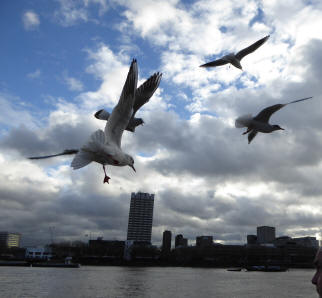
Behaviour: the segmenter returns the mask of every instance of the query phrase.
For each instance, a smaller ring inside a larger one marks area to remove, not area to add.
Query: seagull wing
[[[66,155],[77,154],[79,150],[77,149],[67,149],[62,152],[57,154],[56,154],[44,156],[30,157],[27,158],[29,159],[33,159],[31,160],[38,159],[43,159],[59,156]]]
[[[266,42],[270,35],[267,36],[257,41],[251,45],[238,52],[235,56],[239,61],[245,56],[253,52]]]
[[[121,146],[121,140],[124,129],[126,128],[132,115],[133,111],[133,106],[135,97],[135,93],[137,86],[138,74],[137,63],[136,59],[133,59],[128,73],[127,78],[122,91],[118,104],[114,108],[106,124],[105,130],[106,140],[107,143],[112,143],[116,144],[120,148]]]
[[[309,99],[314,98],[312,97],[308,97],[306,98],[295,100],[285,104],[278,104],[268,107],[264,109],[255,117],[254,116],[254,120],[264,122],[268,122],[272,114],[285,106],[289,104],[295,103]]]
[[[200,65],[200,67],[214,67],[224,65],[228,63],[228,61],[222,59],[219,59],[215,60],[211,62],[205,63],[207,64]]]
[[[256,130],[252,130],[248,135],[248,144],[250,144],[253,139],[254,139],[258,132]]]
[[[272,114],[282,108],[288,104],[276,104],[271,106],[270,106],[264,109],[257,115],[254,118],[255,121],[266,122],[267,124]]]
[[[154,93],[158,87],[160,83],[162,75],[161,73],[157,72],[151,76],[136,90],[135,97],[135,101],[133,107],[133,113],[132,117],[134,117],[135,113],[146,103],[147,103]]]
[[[296,102],[298,102],[313,98],[314,97],[308,97],[306,98],[300,99],[292,101],[286,104],[298,103]]]

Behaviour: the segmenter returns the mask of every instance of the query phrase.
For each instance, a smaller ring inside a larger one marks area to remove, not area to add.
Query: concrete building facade
[[[138,192],[138,193],[131,193],[131,199],[129,215],[128,227],[127,236],[127,240],[139,241],[151,243],[153,216],[154,198],[154,194],[152,194]]]
[[[167,231],[167,230],[163,232],[162,247],[162,252],[169,253],[171,250],[171,245],[172,235],[171,231]]]

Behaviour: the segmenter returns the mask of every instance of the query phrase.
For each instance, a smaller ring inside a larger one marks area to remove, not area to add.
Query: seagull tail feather
[[[250,114],[246,114],[248,115],[244,115],[239,117],[235,120],[235,127],[238,128],[247,127],[249,126],[252,119],[252,115]]]
[[[87,165],[92,161],[89,153],[82,150],[80,150],[76,155],[73,160],[71,164],[71,167],[75,170],[83,167]]]

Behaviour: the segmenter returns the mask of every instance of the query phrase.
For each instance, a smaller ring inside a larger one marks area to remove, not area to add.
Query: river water
[[[0,298],[24,297],[28,298],[37,297],[125,297],[155,298],[162,297],[208,297],[224,298],[237,297],[250,298],[254,297],[275,298],[292,298],[296,297],[311,298],[317,298],[314,286],[310,283],[314,269],[295,269],[285,272],[233,272],[222,269],[186,268],[172,267],[106,267],[83,266],[79,268],[56,268],[0,267]]]

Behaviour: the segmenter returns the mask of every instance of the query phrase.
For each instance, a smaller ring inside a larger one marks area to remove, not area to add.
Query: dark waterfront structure
[[[197,236],[196,239],[196,246],[199,247],[209,246],[213,245],[213,236]]]
[[[275,236],[275,227],[263,226],[259,226],[261,227],[257,227],[257,243],[261,244],[266,243],[273,243],[276,237]]]
[[[175,241],[175,248],[182,247],[187,247],[188,243],[188,242],[187,238],[184,238],[182,234],[178,234],[177,236],[176,234]]]
[[[247,245],[256,245],[257,241],[257,236],[255,235],[247,235]]]
[[[165,253],[170,253],[171,249],[171,245],[172,235],[171,231],[164,231],[163,233],[162,248],[162,252]]]
[[[111,257],[116,258],[114,257],[122,258],[125,245],[125,241],[96,239],[98,240],[89,240],[89,254],[99,256]]]
[[[131,199],[129,215],[128,227],[127,236],[127,240],[140,241],[151,243],[152,226],[153,218],[154,194],[152,194],[137,192],[139,193],[131,193]]]

